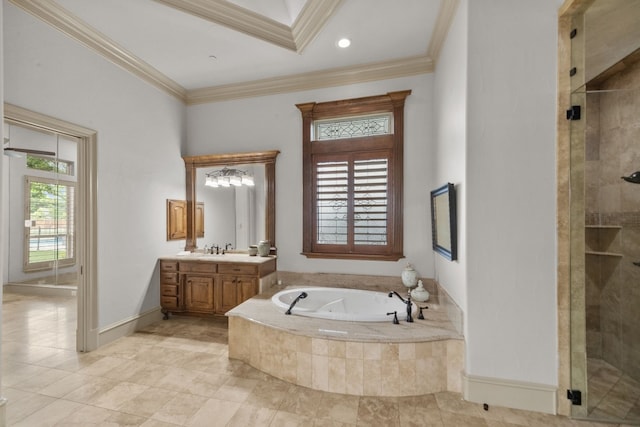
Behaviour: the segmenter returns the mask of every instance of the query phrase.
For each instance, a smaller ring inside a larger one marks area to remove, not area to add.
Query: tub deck
[[[448,391],[461,392],[461,374],[463,367],[464,339],[448,319],[445,311],[436,305],[424,311],[425,320],[415,319],[413,323],[406,323],[403,315],[399,315],[400,325],[394,325],[390,316],[389,322],[352,322],[314,318],[295,315],[286,315],[271,302],[270,295],[260,295],[241,304],[227,313],[229,320],[229,357],[241,360],[259,370],[291,383],[322,391],[363,396],[409,396]]]
[[[447,313],[438,305],[420,302],[420,306],[428,305],[429,309],[423,310],[424,320],[418,319],[416,313],[413,323],[406,323],[406,313],[398,313],[399,325],[393,324],[391,315],[388,322],[353,322],[325,319],[320,319],[296,315],[294,310],[293,315],[286,315],[271,303],[270,295],[260,295],[245,302],[226,313],[228,317],[240,317],[255,323],[266,326],[295,335],[346,341],[398,343],[407,342],[422,342],[463,338],[457,331],[453,324],[447,317]]]

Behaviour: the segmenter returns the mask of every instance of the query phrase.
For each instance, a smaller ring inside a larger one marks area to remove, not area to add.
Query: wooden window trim
[[[302,114],[303,169],[303,243],[302,254],[310,258],[324,258],[396,261],[403,257],[403,171],[404,107],[406,97],[412,93],[409,89],[375,96],[319,103],[312,102],[296,105]],[[316,224],[313,205],[315,192],[313,155],[317,153],[353,153],[374,151],[375,147],[385,147],[390,153],[389,167],[388,200],[390,208],[388,214],[389,227],[388,234],[388,244],[385,253],[366,253],[370,250],[360,250],[353,252],[340,251],[342,245],[334,250],[325,246],[321,252],[313,248]],[[313,141],[311,132],[315,120],[365,115],[390,111],[393,115],[393,134],[349,139],[347,144],[344,140]]]

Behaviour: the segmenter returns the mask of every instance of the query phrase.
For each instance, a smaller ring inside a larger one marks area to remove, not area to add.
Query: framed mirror
[[[449,260],[453,261],[457,259],[457,229],[456,206],[456,199],[455,186],[451,182],[443,186],[431,191],[431,210],[433,250]]]
[[[260,192],[263,196],[257,206],[263,206],[264,214],[255,215],[264,223],[257,227],[263,235],[259,240],[268,240],[273,248],[275,245],[275,163],[279,150],[260,152],[216,154],[184,157],[186,176],[186,241],[185,250],[192,251],[198,248],[196,228],[197,215],[196,210],[196,203],[203,201],[198,199],[203,197],[202,188],[205,183],[204,178],[209,169],[237,168],[245,170],[250,169],[259,170],[262,175]],[[230,208],[231,202],[220,198],[220,202],[204,203],[207,208],[217,209],[213,215],[204,215],[215,222],[217,214],[219,219],[223,219],[222,208]],[[216,243],[223,246],[231,239],[223,236],[217,236],[218,241],[206,243]],[[234,214],[229,210],[227,217]]]

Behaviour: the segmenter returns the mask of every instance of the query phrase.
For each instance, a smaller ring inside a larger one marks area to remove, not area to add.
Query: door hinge
[[[570,109],[566,110],[566,119],[569,120],[580,120],[581,116],[581,106],[577,105],[573,105]]]
[[[582,391],[576,390],[567,390],[567,399],[571,400],[572,405],[580,406],[582,405],[581,392]]]
[[[575,38],[575,37],[577,34],[577,29],[574,28],[570,33],[570,37],[571,39]]]

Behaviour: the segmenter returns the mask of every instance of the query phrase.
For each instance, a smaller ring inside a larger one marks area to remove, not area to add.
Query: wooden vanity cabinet
[[[214,294],[215,278],[189,275],[185,275],[185,283],[184,287],[185,291],[185,311],[191,311],[210,312],[214,310]]]
[[[175,312],[182,310],[182,300],[183,300],[179,278],[178,269],[178,263],[174,261],[161,261],[160,268],[160,283],[161,305],[163,312],[166,316],[165,310]]]
[[[236,306],[259,293],[260,285],[260,279],[274,272],[276,268],[276,262],[274,257],[262,263],[254,263],[199,261],[192,260],[186,261],[160,260],[161,278],[161,306],[164,319],[168,318],[169,313],[223,314],[232,309]]]
[[[217,309],[218,312],[226,312],[250,298],[258,294],[258,278],[247,276],[237,276],[221,275],[218,290],[218,294],[216,295]]]

